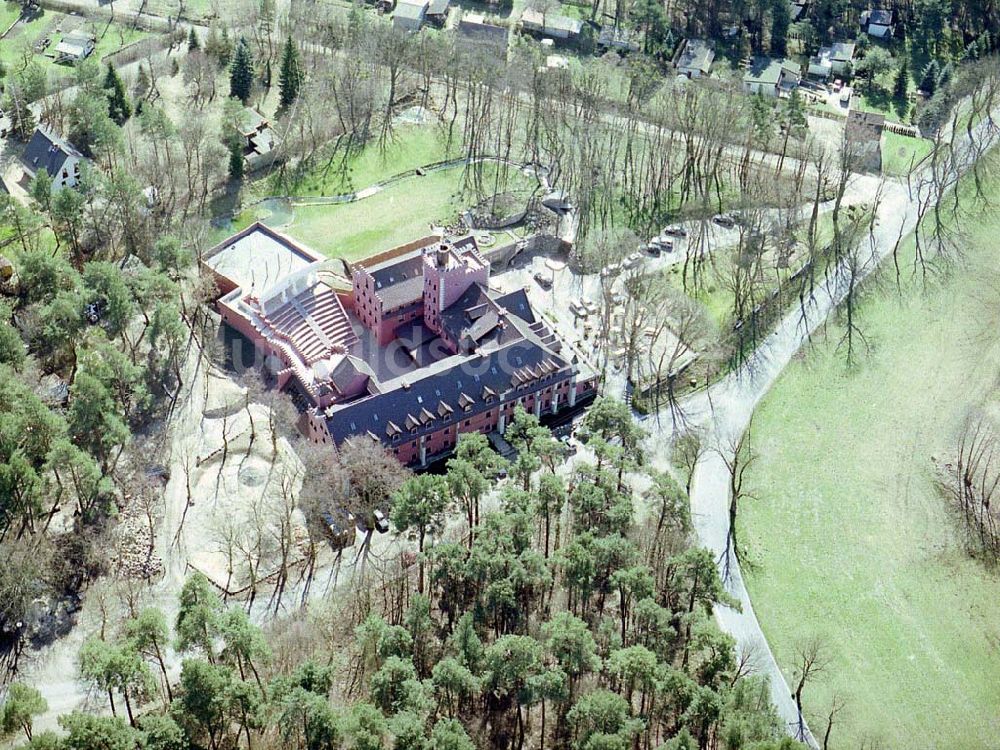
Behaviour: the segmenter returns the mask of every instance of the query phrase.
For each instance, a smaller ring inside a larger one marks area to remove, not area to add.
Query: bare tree
[[[691,428],[675,440],[672,454],[675,463],[683,469],[685,477],[685,493],[690,494],[693,475],[698,462],[705,453],[706,447],[701,431],[696,428]]]
[[[731,573],[731,563],[734,558],[739,563],[744,562],[737,536],[738,509],[743,502],[754,497],[746,488],[746,474],[755,459],[751,444],[753,421],[752,419],[746,430],[720,453],[725,463],[729,476],[729,502],[727,538],[723,564],[723,579],[728,581]]]
[[[797,644],[795,656],[794,687],[792,694],[796,704],[798,719],[796,731],[796,739],[804,742],[808,741],[808,730],[806,726],[803,711],[803,694],[806,686],[817,679],[829,666],[830,661],[824,639],[814,635]]]
[[[952,463],[946,465],[944,490],[960,522],[966,545],[973,555],[992,565],[1000,564],[1000,503],[995,502],[1000,495],[1000,433],[988,415],[976,409],[967,417],[959,435]]]
[[[835,694],[832,699],[830,707],[825,716],[825,727],[822,742],[822,750],[829,750],[830,746],[830,740],[835,722],[845,707],[845,701]]]

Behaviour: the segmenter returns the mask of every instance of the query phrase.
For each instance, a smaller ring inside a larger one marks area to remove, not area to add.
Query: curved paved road
[[[701,544],[714,553],[724,575],[728,561],[727,591],[740,603],[740,610],[718,606],[715,614],[720,627],[735,638],[739,651],[753,654],[755,672],[769,676],[773,702],[791,734],[818,748],[818,742],[800,719],[789,686],[772,653],[755,614],[738,562],[731,553],[727,562],[729,475],[727,460],[732,454],[732,447],[746,429],[755,407],[809,336],[846,297],[849,275],[843,265],[817,293],[804,312],[797,309],[787,314],[766,341],[756,351],[746,365],[712,387],[689,398],[684,407],[689,423],[705,430],[706,450],[694,469],[690,501],[694,525]],[[921,178],[927,175],[921,170],[908,183],[888,182],[884,187],[869,254],[858,276],[867,277],[892,250],[898,239],[915,229],[921,198],[926,202],[929,189]],[[950,172],[950,182],[969,169],[986,144],[995,144],[998,135],[991,119],[974,128],[972,140],[964,133],[958,141],[956,167]],[[672,433],[669,413],[662,413],[662,428],[651,430],[650,452],[663,458]],[[876,177],[859,176],[855,187],[875,194],[879,186]]]

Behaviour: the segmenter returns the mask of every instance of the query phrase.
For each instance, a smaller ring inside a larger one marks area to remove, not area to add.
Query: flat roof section
[[[210,251],[204,259],[205,264],[218,274],[228,279],[247,293],[252,290],[259,294],[265,291],[290,275],[302,270],[313,263],[324,258],[261,223],[257,222]]]

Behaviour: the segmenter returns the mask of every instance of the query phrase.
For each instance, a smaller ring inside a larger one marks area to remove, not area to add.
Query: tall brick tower
[[[454,303],[474,283],[487,284],[489,276],[489,263],[484,260],[473,245],[457,248],[446,242],[442,242],[436,246],[425,251],[423,262],[423,291],[424,321],[427,326],[436,333],[441,334],[440,313]]]

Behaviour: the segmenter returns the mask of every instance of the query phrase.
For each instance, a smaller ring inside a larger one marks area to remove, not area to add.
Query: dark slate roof
[[[498,396],[493,402],[516,395],[510,392],[527,379],[540,376],[551,382],[553,375],[570,367],[566,361],[530,338],[521,339],[476,355],[450,357],[418,371],[382,384],[384,391],[327,410],[327,427],[335,443],[339,444],[352,435],[370,433],[385,443],[405,442],[468,418],[462,404],[472,405],[471,413],[477,413],[488,407],[486,398],[491,391]],[[428,420],[426,412],[430,412],[433,418]]]
[[[41,127],[37,127],[24,152],[23,161],[31,171],[37,173],[37,171],[44,168],[50,176],[57,176],[69,157],[84,158],[82,154],[66,141]]]
[[[367,380],[372,377],[371,368],[361,359],[351,356],[344,356],[329,374],[329,380],[339,392],[344,393],[354,382],[360,376]]]
[[[882,9],[871,10],[868,16],[868,24],[889,26],[892,22],[893,15],[891,11]]]
[[[374,280],[376,290],[395,284],[414,277],[422,277],[423,257],[423,248],[419,248],[404,255],[376,265],[367,269]]]
[[[461,339],[462,331],[474,323],[476,318],[481,317],[485,305],[489,303],[489,297],[485,288],[479,284],[473,284],[451,305],[441,312],[441,327],[448,337],[458,343]]]
[[[714,50],[708,45],[706,41],[698,39],[688,39],[685,44],[677,63],[677,67],[699,70],[703,72],[708,72],[715,57]]]
[[[494,297],[494,301],[501,307],[530,324],[535,322],[536,320],[525,290],[522,288],[506,294]]]
[[[504,310],[529,324],[534,323],[535,317],[523,288],[503,295],[491,291],[479,284],[471,285],[452,305],[441,313],[441,326],[449,338],[463,348],[466,341],[482,347],[488,341],[501,345],[521,336],[517,328],[498,328]]]
[[[409,304],[420,302],[422,297],[423,285],[423,276],[421,274],[378,289],[376,293],[382,301],[384,310],[388,311]]]

